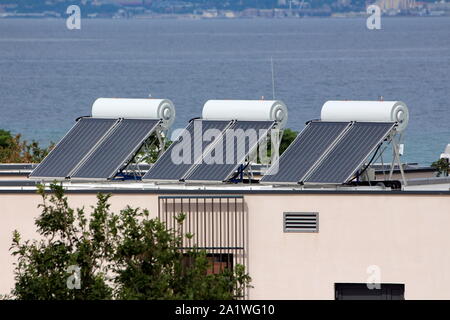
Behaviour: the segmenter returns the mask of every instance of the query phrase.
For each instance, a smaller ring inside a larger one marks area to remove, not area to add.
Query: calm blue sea
[[[364,19],[306,19],[202,20],[82,20],[82,30],[66,30],[65,20],[0,20],[0,127],[22,134],[27,139],[36,139],[45,144],[58,140],[73,124],[76,117],[89,114],[92,103],[98,97],[160,97],[173,99],[177,109],[175,128],[184,127],[189,119],[201,115],[202,104],[209,99],[247,99],[272,98],[272,88],[270,58],[273,57],[275,69],[276,98],[284,100],[290,111],[288,126],[296,130],[303,128],[305,121],[319,117],[322,104],[329,99],[377,99],[381,95],[386,100],[402,100],[410,107],[411,121],[406,133],[405,157],[407,161],[428,164],[436,159],[450,141],[450,18],[386,18],[382,20],[382,31],[367,31]]]

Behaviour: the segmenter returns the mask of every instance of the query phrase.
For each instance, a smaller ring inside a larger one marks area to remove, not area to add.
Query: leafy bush
[[[449,161],[445,159],[439,159],[431,164],[431,167],[437,170],[438,172],[438,176],[445,175],[443,176],[447,176],[450,170],[450,168]]]

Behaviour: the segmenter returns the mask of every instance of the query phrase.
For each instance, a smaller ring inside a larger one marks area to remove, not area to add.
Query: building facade
[[[381,283],[384,289],[368,293],[404,291],[384,298],[427,299],[450,299],[450,256],[446,247],[450,240],[450,191],[436,191],[416,190],[394,191],[373,189],[319,190],[304,190],[249,187],[251,186],[206,188],[163,186],[150,188],[145,186],[128,184],[117,187],[69,186],[67,193],[71,207],[88,207],[95,204],[97,192],[111,192],[111,210],[118,211],[127,205],[148,209],[154,217],[159,217],[170,225],[171,215],[181,212],[187,213],[185,228],[196,235],[193,241],[217,258],[218,263],[244,264],[253,280],[247,299],[326,299],[345,298],[346,292],[354,292],[353,286],[364,286],[368,283]],[[25,240],[36,237],[34,219],[41,213],[37,207],[41,200],[35,192],[34,187],[26,186],[19,187],[3,186],[0,191],[0,203],[2,215],[0,235],[0,293],[7,294],[14,285],[13,272],[14,259],[9,252],[13,230],[20,230]],[[367,290],[362,291],[360,298],[367,294]]]

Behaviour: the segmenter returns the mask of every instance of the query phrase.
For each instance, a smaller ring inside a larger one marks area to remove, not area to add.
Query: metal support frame
[[[167,134],[167,129],[162,129],[164,130],[157,130],[156,133],[160,148],[159,147],[159,152],[158,157],[160,157],[165,151],[165,145]]]
[[[273,147],[271,150],[271,159],[270,164],[272,164],[279,159],[280,155],[280,154],[279,150],[283,134],[284,134],[284,130],[280,130],[278,131],[277,132],[278,128],[273,128],[277,130],[270,130],[271,140],[272,143],[273,141]]]
[[[407,186],[407,183],[406,178],[404,172],[403,165],[401,162],[399,151],[399,146],[402,138],[402,134],[401,133],[397,136],[397,140],[395,135],[391,139],[392,148],[393,153],[393,157],[390,170],[389,179],[390,180],[392,180],[393,172],[396,161],[398,165],[401,173],[403,185]]]
[[[229,181],[234,183],[243,182],[244,176],[248,179],[250,184],[254,177],[252,166],[252,160],[257,160],[258,152],[258,147],[262,144],[267,142],[267,134],[271,136],[272,147],[271,160],[268,164],[268,168],[269,166],[279,159],[279,149],[284,130],[273,130],[277,127],[273,127],[275,128],[270,129],[265,137],[261,139],[256,148],[249,153],[244,162],[238,169],[237,173]]]
[[[397,135],[394,129],[389,136],[386,143],[384,148],[382,144],[377,150],[373,156],[373,159],[367,165],[363,170],[364,171],[369,167],[372,162],[376,162],[380,158],[382,162],[383,176],[383,180],[386,180],[386,173],[384,167],[384,163],[383,154],[390,144],[392,147],[393,158],[390,167],[388,180],[392,180],[394,168],[396,163],[399,167],[401,173],[403,186],[407,186],[407,181],[404,173],[403,166],[401,162],[399,151],[399,147],[402,136],[402,134]],[[378,153],[378,156],[375,155]]]
[[[149,158],[151,152],[151,148],[156,145],[159,145],[159,149],[158,158],[165,150],[165,145],[167,129],[163,129],[162,125],[158,125],[158,126],[154,132],[156,135],[156,139],[152,139],[152,135],[146,140],[138,151],[132,159],[121,169],[119,173],[122,177],[118,179],[126,180],[129,179],[135,180],[139,180],[143,177],[142,171],[139,164],[145,159]],[[127,169],[131,171],[131,174],[124,174],[123,171]],[[142,149],[143,155],[141,156],[137,156]],[[131,169],[130,165],[134,165]]]
[[[248,160],[239,166],[237,171],[233,177],[228,180],[229,182],[236,183],[242,182],[244,180],[244,176],[248,179],[250,184],[253,178],[253,171],[251,166],[251,162],[247,159]]]

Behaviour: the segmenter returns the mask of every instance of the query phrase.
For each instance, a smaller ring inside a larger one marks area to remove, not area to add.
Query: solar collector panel
[[[221,137],[213,147],[203,154],[202,162],[194,166],[187,174],[184,178],[185,181],[192,182],[219,182],[226,181],[237,169],[245,160],[248,155],[257,145],[261,140],[267,136],[268,131],[276,124],[272,121],[236,121],[231,127],[226,130]],[[232,153],[230,156],[230,150]]]
[[[101,143],[85,160],[76,170],[71,176],[71,178],[80,179],[99,179],[104,180],[111,179],[117,174],[118,170],[123,168],[127,161],[131,160],[133,156],[139,149],[147,138],[154,132],[161,120],[127,119],[122,119],[113,130]]]
[[[47,156],[28,177],[32,178],[63,179],[69,176],[70,173],[84,157],[86,157],[99,142],[114,126],[117,122],[117,119],[82,118],[81,118],[77,122]]]
[[[189,123],[185,130],[186,130],[166,151],[155,163],[145,175],[144,174],[143,180],[155,181],[179,181],[194,164],[198,160],[197,157],[201,157],[202,150],[205,150],[213,141],[203,139],[205,133],[211,130],[217,130],[221,132],[232,123],[231,121],[211,120],[205,120],[195,119]],[[185,155],[181,153],[176,153],[181,150],[189,150],[189,155]],[[197,143],[197,147],[202,146],[199,149],[200,153],[194,149]],[[197,139],[201,139],[201,143],[199,145]]]
[[[308,173],[313,166],[324,153],[348,127],[351,123],[343,122],[328,122],[312,121],[305,128],[296,138],[280,157],[277,162],[272,165],[260,181],[262,183],[270,183],[291,184],[300,182],[304,176]]]
[[[303,182],[313,184],[341,184],[347,182],[357,171],[362,165],[367,158],[375,149],[388,135],[394,126],[394,123],[377,122],[355,122],[342,138],[326,156],[322,159],[320,163]]]

